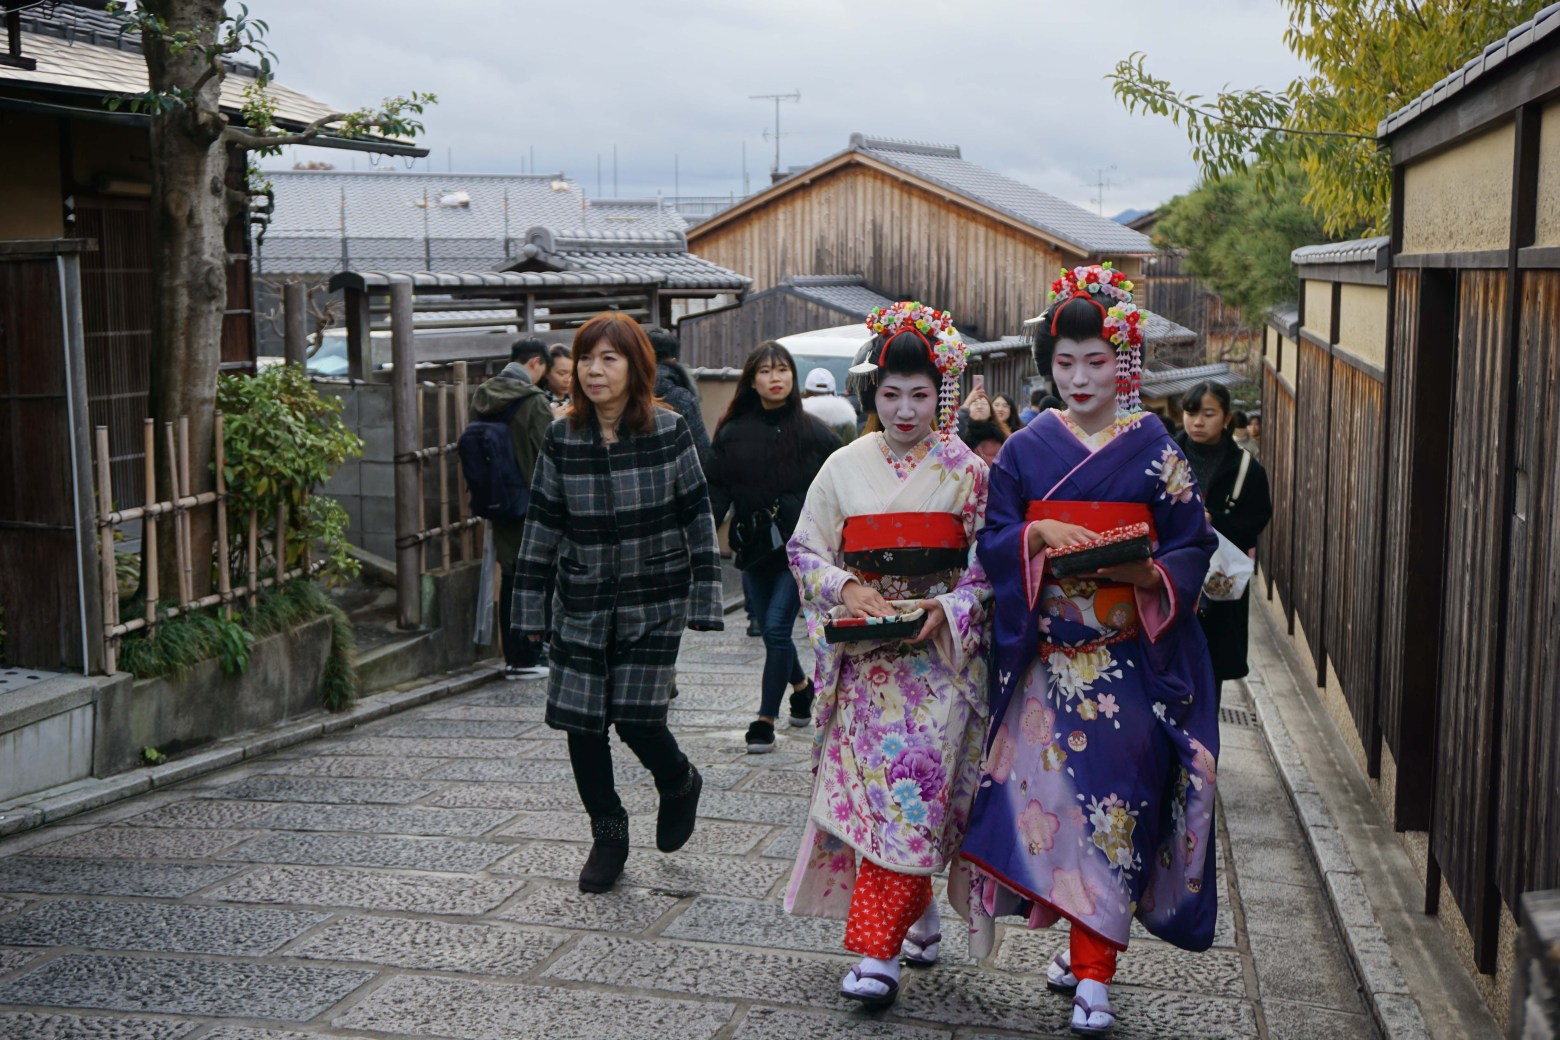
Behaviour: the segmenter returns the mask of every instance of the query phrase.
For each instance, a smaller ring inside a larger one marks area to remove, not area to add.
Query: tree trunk
[[[216,383],[220,366],[222,329],[227,297],[225,227],[231,215],[226,185],[227,155],[220,136],[226,123],[218,108],[222,76],[217,74],[201,86],[191,103],[155,112],[151,122],[153,307],[150,395],[152,415],[157,422],[157,475],[159,500],[175,498],[178,459],[166,457],[163,424],[188,416],[191,494],[209,487]],[[165,21],[167,36],[186,31],[201,42],[197,47],[174,48],[164,36],[148,34],[143,41],[152,91],[191,90],[214,59],[207,56],[225,15],[222,0],[143,0],[142,8]],[[209,593],[212,576],[212,517],[204,508],[191,514],[191,568],[195,598]],[[176,602],[180,585],[172,522],[159,523],[159,582],[162,602]]]

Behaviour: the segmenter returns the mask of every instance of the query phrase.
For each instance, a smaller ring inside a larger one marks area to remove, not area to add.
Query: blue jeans
[[[748,587],[754,614],[762,630],[766,654],[761,683],[761,703],[758,715],[765,718],[777,718],[786,685],[803,683],[806,677],[801,667],[792,637],[792,631],[800,610],[800,592],[790,569],[783,566],[772,571],[766,568],[744,572],[745,583]]]

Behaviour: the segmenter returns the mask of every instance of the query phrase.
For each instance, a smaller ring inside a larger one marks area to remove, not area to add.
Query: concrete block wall
[[[314,385],[322,395],[334,397],[343,402],[343,420],[364,441],[363,458],[344,464],[324,487],[323,492],[341,503],[349,518],[348,539],[355,545],[388,559],[394,559],[394,481],[393,472],[394,438],[391,417],[391,388],[388,384],[317,381]]]

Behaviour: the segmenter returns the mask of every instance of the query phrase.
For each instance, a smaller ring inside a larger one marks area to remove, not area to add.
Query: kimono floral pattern
[[[997,574],[994,560],[1012,552],[1011,574],[995,579],[998,644],[995,662],[1009,696],[997,702],[964,854],[973,871],[967,897],[977,923],[1016,913],[1038,928],[1065,916],[1123,949],[1136,916],[1156,935],[1195,950],[1211,944],[1215,908],[1208,840],[1216,773],[1217,731],[1211,672],[1194,618],[1186,622],[1212,548],[1191,472],[1178,450],[1156,431],[1122,425],[1105,445],[1087,443],[1063,423],[1041,418],[1038,431],[1020,431],[998,460],[979,554]],[[1068,481],[1073,473],[1103,501],[1146,503],[1159,536],[1154,558],[1176,593],[1141,594],[1107,582],[1056,578],[1019,554],[1028,502],[1049,495],[1060,501],[1086,500]],[[1026,446],[1036,475],[1026,488],[1001,471]],[[1050,437],[1045,444],[1027,444],[1033,432]]]
[[[964,835],[979,776],[984,715],[987,580],[972,549],[964,571],[907,578],[885,578],[847,570],[839,547],[844,520],[853,515],[900,511],[937,511],[959,515],[972,542],[984,512],[986,465],[960,443],[934,440],[906,478],[894,471],[871,436],[835,452],[815,483],[790,546],[790,560],[802,589],[804,614],[816,655],[814,782],[808,830],[786,902],[793,912],[844,917],[858,855],[900,873],[931,874],[943,869],[955,855]],[[936,598],[949,622],[946,636],[922,645],[902,642],[828,644],[823,636],[826,618],[850,580],[860,581],[894,599]]]

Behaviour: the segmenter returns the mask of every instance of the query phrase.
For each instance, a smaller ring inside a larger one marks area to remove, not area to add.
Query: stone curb
[[[38,793],[35,801],[0,811],[0,838],[26,831],[152,790],[159,789],[328,734],[336,733],[422,705],[466,692],[493,680],[499,674],[493,663],[476,665],[434,682],[406,690],[373,694],[345,712],[309,718],[224,739],[198,752],[152,768],[144,768],[106,778],[87,778]]]
[[[1430,1034],[1377,918],[1372,903],[1334,819],[1312,779],[1297,745],[1293,742],[1264,679],[1254,670],[1245,681],[1256,713],[1285,790],[1295,808],[1311,854],[1323,878],[1327,896],[1353,966],[1384,1040],[1429,1040]]]

